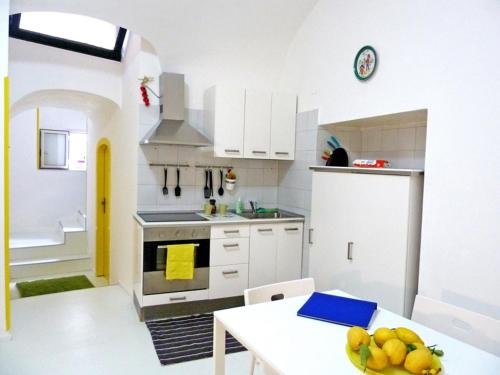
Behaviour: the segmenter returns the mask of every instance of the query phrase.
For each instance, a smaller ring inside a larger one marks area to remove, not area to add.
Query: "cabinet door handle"
[[[229,270],[227,271],[222,271],[223,276],[224,275],[227,275],[238,274],[238,270]]]
[[[260,228],[259,227],[258,232],[271,232],[274,230],[271,228]]]
[[[314,229],[313,228],[309,228],[308,233],[309,234],[308,237],[308,244],[313,244],[312,238],[312,234]]]
[[[226,248],[230,248],[239,247],[239,244],[237,243],[233,243],[235,244],[223,244],[223,247]]]
[[[285,228],[285,231],[297,231],[300,229],[297,227],[293,227],[295,228]]]
[[[238,234],[239,232],[239,230],[224,230],[224,234]]]
[[[289,152],[275,152],[276,155],[289,155]]]
[[[238,153],[241,151],[238,149],[225,149],[224,151],[227,153]]]
[[[257,154],[267,154],[267,151],[253,150],[252,153]]]
[[[353,260],[352,254],[353,246],[353,242],[348,242],[347,251],[347,259],[349,260]]]
[[[179,301],[186,300],[187,298],[186,296],[183,296],[179,297],[170,297],[169,300],[172,301]]]

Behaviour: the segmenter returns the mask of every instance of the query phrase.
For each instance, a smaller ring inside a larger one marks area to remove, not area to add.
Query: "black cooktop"
[[[142,218],[146,222],[173,222],[196,221],[207,221],[207,219],[193,212],[138,212],[138,216]]]

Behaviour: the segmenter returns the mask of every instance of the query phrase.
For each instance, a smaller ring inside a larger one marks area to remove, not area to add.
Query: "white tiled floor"
[[[11,302],[12,319],[12,340],[0,342],[0,375],[83,374],[101,375],[154,374],[212,374],[212,358],[194,361],[168,366],[161,366],[156,355],[147,327],[139,321],[132,303],[132,298],[120,286],[111,286],[19,299]],[[243,352],[226,356],[226,374],[248,374],[250,363],[250,356],[248,352]]]

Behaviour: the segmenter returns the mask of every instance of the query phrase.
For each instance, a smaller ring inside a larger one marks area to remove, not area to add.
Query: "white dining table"
[[[318,375],[322,374],[357,375],[362,374],[350,361],[346,354],[347,332],[350,327],[297,316],[297,312],[310,296],[299,297],[223,310],[214,312],[214,375],[225,375],[225,331],[229,332],[248,349],[276,372],[285,375]],[[456,375],[479,374],[500,375],[500,357],[491,354],[379,307],[372,318],[368,331],[372,334],[378,327],[407,327],[417,332],[427,345],[436,345],[446,353],[440,359],[443,366],[443,375]],[[336,290],[325,293],[354,298],[352,295]]]

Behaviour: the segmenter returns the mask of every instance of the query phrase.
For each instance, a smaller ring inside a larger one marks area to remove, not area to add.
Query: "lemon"
[[[366,345],[370,344],[371,340],[370,336],[366,330],[362,328],[357,326],[354,326],[349,329],[347,333],[348,343],[352,350],[357,351],[359,350],[361,344],[366,344]]]
[[[410,329],[402,327],[400,327],[395,329],[395,332],[398,338],[406,344],[415,343],[419,343],[424,344],[424,343],[418,335]]]
[[[416,349],[423,349],[431,351],[423,344],[418,342],[416,342],[412,343],[413,347],[414,345]]]
[[[388,357],[390,364],[395,365],[399,365],[403,363],[406,357],[407,353],[407,348],[405,343],[395,337],[394,339],[387,340],[384,344],[382,348]]]
[[[432,367],[432,356],[431,352],[427,349],[417,349],[407,354],[404,364],[405,369],[409,371],[414,374],[422,374],[423,371],[428,370]]]
[[[388,328],[382,327],[383,328],[378,328],[374,333],[374,339],[379,348],[383,348],[382,347],[386,341],[397,338],[397,337],[396,333],[392,330]]]
[[[387,367],[389,361],[387,356],[385,352],[381,349],[377,347],[370,347],[369,349],[371,354],[368,359],[367,363],[367,367],[374,370],[382,370],[386,367]]]

